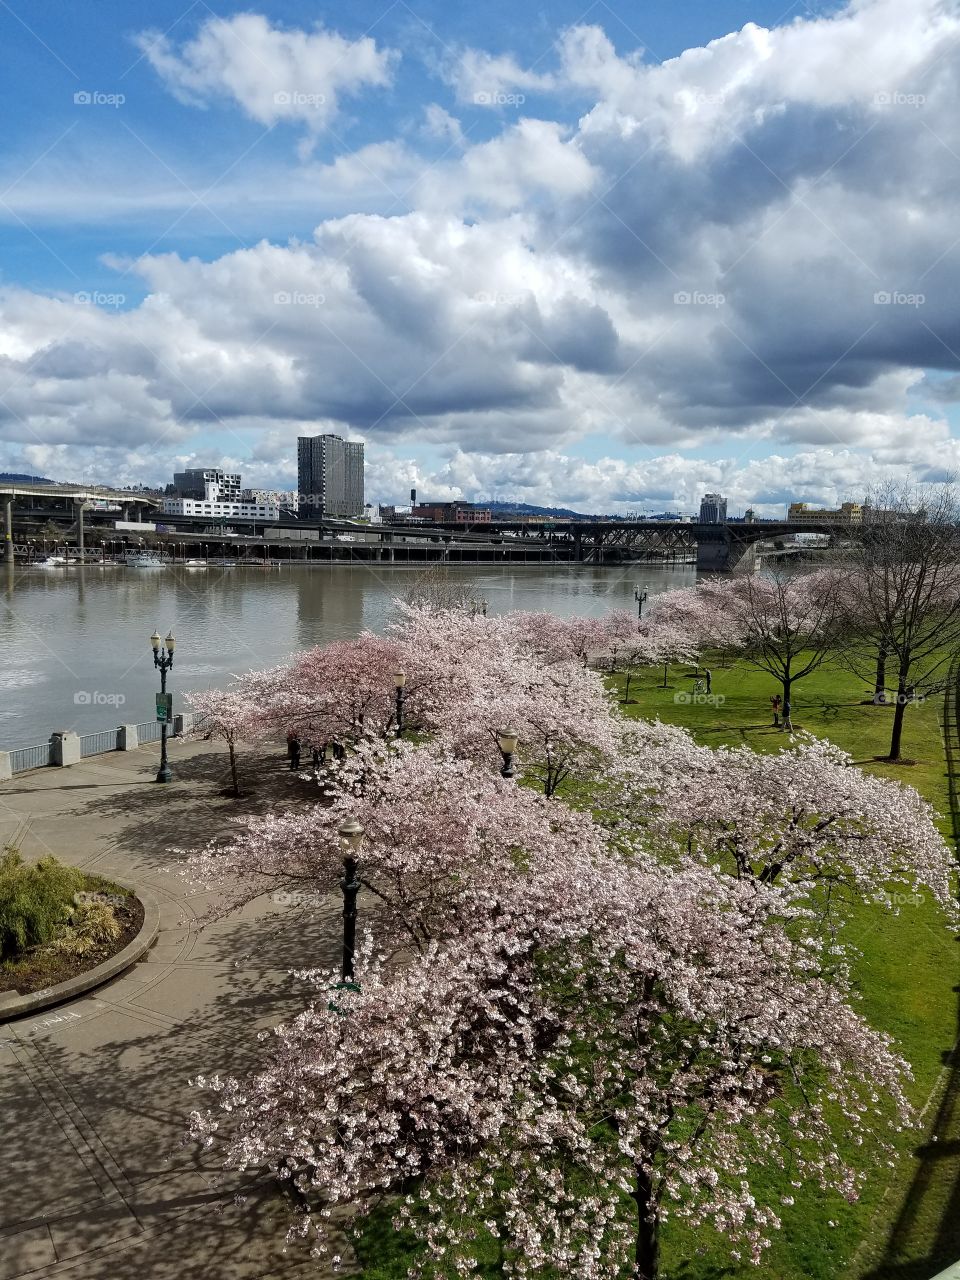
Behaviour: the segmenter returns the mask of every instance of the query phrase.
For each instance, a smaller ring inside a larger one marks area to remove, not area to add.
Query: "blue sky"
[[[254,482],[295,487],[295,436],[330,429],[367,441],[369,496],[396,500],[413,484],[438,496],[503,496],[604,510],[691,508],[707,487],[772,511],[793,497],[832,504],[887,476],[927,481],[955,466],[960,335],[956,321],[959,17],[954,0],[757,3],[570,4],[357,4],[97,3],[95,22],[82,5],[5,0],[0,7],[4,141],[0,156],[0,467],[109,480],[163,482],[184,463],[231,461]]]

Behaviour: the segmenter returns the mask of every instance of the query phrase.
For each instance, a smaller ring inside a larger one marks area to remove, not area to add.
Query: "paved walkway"
[[[67,1005],[0,1026],[0,1278],[69,1276],[77,1280],[254,1280],[318,1275],[316,1266],[294,1249],[283,1252],[282,1204],[268,1187],[250,1186],[243,1208],[233,1202],[240,1180],[218,1178],[213,1157],[181,1142],[187,1115],[201,1097],[187,1083],[195,1073],[240,1069],[256,1051],[255,1033],[304,1005],[303,988],[285,971],[290,967],[336,962],[337,902],[297,929],[276,931],[286,908],[266,902],[200,932],[190,925],[205,910],[210,896],[188,893],[180,877],[163,873],[175,861],[171,847],[192,846],[224,830],[225,817],[267,807],[273,799],[303,788],[278,759],[258,769],[256,794],[241,807],[217,794],[226,781],[222,744],[175,743],[170,756],[178,780],[166,787],[155,785],[156,748],[92,758],[68,770],[39,770],[0,785],[0,843],[17,840],[26,857],[48,851],[78,866],[147,886],[161,904],[161,930],[157,943],[129,973]]]

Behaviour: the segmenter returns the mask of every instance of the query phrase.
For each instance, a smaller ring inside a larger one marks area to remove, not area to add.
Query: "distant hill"
[[[55,482],[47,478],[19,473],[0,472],[0,482],[28,484],[51,484]]]
[[[489,509],[493,515],[503,518],[529,516],[550,517],[566,519],[578,517],[583,518],[584,514],[570,509],[540,506],[523,503],[495,502],[484,502],[479,505]]]

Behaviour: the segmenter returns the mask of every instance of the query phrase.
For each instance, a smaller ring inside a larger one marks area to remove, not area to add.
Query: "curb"
[[[136,963],[153,944],[159,932],[160,918],[158,903],[148,891],[131,886],[116,878],[115,883],[135,894],[144,908],[144,919],[138,934],[119,952],[91,970],[48,988],[22,995],[16,992],[7,992],[0,995],[0,1023],[71,1000],[108,981]]]

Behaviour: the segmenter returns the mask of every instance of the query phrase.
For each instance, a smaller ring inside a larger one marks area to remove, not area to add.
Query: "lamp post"
[[[641,591],[638,583],[635,587],[634,597],[638,605],[638,620],[642,618],[642,613],[643,605],[646,601],[648,597],[648,590],[646,587]]]
[[[393,677],[395,690],[396,738],[403,735],[404,724],[403,720],[404,692],[406,677],[404,671],[395,672]]]
[[[518,742],[518,732],[510,727],[499,731],[497,735],[497,741],[502,757],[501,775],[505,778],[515,777],[516,771],[513,761]]]
[[[166,675],[174,661],[175,639],[171,630],[163,643],[166,649],[164,654],[159,633],[155,631],[151,638],[151,644],[153,651],[155,667],[159,669],[161,674],[161,694],[166,695]],[[161,723],[161,751],[160,766],[155,780],[160,783],[167,783],[171,781],[172,775],[168,762],[167,747],[168,720],[164,706],[164,718]]]
[[[357,908],[357,897],[360,885],[356,855],[362,842],[364,830],[355,817],[349,817],[340,827],[338,832],[348,851],[343,860],[344,874],[340,881],[343,897],[343,933],[341,975],[341,982],[345,984],[353,981]]]

